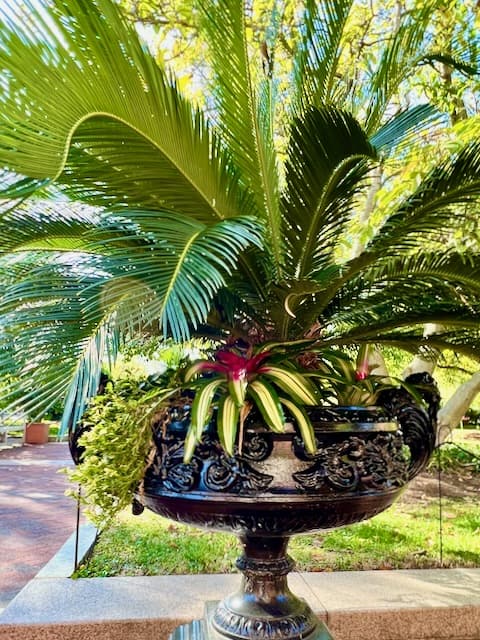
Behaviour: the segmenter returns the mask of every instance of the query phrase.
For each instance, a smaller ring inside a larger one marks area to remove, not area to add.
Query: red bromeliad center
[[[363,370],[358,370],[356,371],[355,372],[355,379],[360,381],[361,380],[365,380],[368,376],[368,372]]]
[[[231,350],[223,349],[218,351],[215,357],[216,362],[204,362],[202,368],[204,370],[214,371],[225,374],[228,379],[234,381],[244,380],[253,374],[257,374],[262,372],[260,366],[264,360],[270,356],[270,352],[266,351],[252,356],[238,354]]]

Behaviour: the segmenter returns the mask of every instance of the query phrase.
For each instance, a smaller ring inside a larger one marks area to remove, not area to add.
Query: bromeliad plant
[[[267,345],[314,340],[316,349],[375,343],[416,350],[424,343],[423,324],[440,322],[441,329],[427,340],[430,346],[479,355],[480,255],[459,253],[448,237],[472,216],[480,196],[480,144],[475,140],[453,151],[447,145],[437,165],[426,170],[411,192],[396,191],[363,245],[349,252],[359,212],[374,200],[379,171],[402,159],[421,133],[440,126],[436,111],[426,104],[390,109],[403,81],[419,64],[436,59],[429,49],[428,24],[439,2],[431,0],[419,11],[403,15],[373,64],[370,59],[361,77],[351,76],[341,58],[346,28],[355,0],[306,0],[293,15],[300,20],[287,60],[279,50],[281,26],[277,5],[257,47],[267,56],[257,55],[248,36],[249,2],[196,0],[194,13],[205,45],[205,106],[187,100],[169,70],[158,64],[113,0],[4,0],[0,5],[0,168],[0,199],[0,370],[18,376],[24,406],[39,413],[57,397],[66,396],[65,424],[78,422],[88,397],[95,393],[102,367],[131,337],[160,334],[181,341],[198,334],[224,345],[242,339],[253,348],[249,354],[223,350],[211,364],[195,364],[187,376],[197,392],[188,452],[198,439],[211,402],[219,402],[224,446],[231,452],[236,424],[241,424],[245,403],[256,404],[272,429],[281,429],[282,407],[294,414],[307,442],[312,436],[301,407],[315,401],[311,385],[301,368],[276,359],[278,353]],[[440,60],[455,67],[455,59],[442,54]]]
[[[371,364],[371,357],[374,351],[373,345],[363,344],[358,350],[355,360],[347,354],[336,350],[323,350],[321,358],[316,357],[313,363],[315,379],[323,386],[324,394],[331,396],[329,401],[342,406],[374,406],[381,391],[400,386],[404,387],[413,397],[416,401],[422,404],[421,397],[417,389],[398,378],[373,372],[378,368],[378,363]]]
[[[296,364],[292,358],[300,348],[305,348],[305,341],[292,344],[268,344],[255,348],[251,346],[246,348],[236,347],[224,348],[216,352],[215,361],[201,360],[194,363],[185,372],[186,384],[200,374],[193,384],[196,392],[192,405],[190,425],[185,444],[185,460],[189,461],[196,445],[202,438],[205,425],[211,420],[213,402],[217,404],[216,424],[220,441],[226,452],[233,455],[239,429],[239,449],[241,453],[244,423],[253,406],[258,409],[266,425],[275,432],[284,432],[285,420],[282,404],[293,417],[308,451],[313,453],[315,449],[315,438],[312,426],[303,406],[320,404],[321,395],[319,389]]]

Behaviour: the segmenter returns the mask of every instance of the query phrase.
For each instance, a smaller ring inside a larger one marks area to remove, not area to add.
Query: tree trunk
[[[438,413],[438,421],[437,444],[444,442],[455,428],[459,426],[461,420],[477,395],[480,391],[480,371],[472,375],[471,379],[460,386],[450,399],[446,403]]]

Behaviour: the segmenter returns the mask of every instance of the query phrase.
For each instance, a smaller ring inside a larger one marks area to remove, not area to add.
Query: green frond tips
[[[294,90],[295,94],[293,102],[295,111],[299,114],[312,105],[321,105],[333,102],[333,98],[338,89],[338,81],[336,77],[341,51],[341,42],[345,26],[353,4],[353,0],[325,0],[321,2],[314,0],[307,0],[302,18],[304,30],[294,61]]]
[[[1,11],[5,21],[0,37],[0,69],[4,70],[9,89],[0,96],[1,111],[0,122],[0,164],[32,180],[28,190],[35,188],[35,180],[56,180],[70,186],[76,197],[83,198],[90,194],[115,196],[121,188],[118,169],[126,176],[135,177],[134,169],[147,187],[147,168],[162,169],[167,180],[148,181],[158,205],[172,196],[172,182],[183,182],[181,197],[191,213],[195,210],[205,217],[220,219],[238,214],[239,202],[246,202],[238,182],[230,180],[233,169],[211,129],[200,114],[185,100],[141,44],[133,26],[126,23],[112,0],[96,0],[88,5],[81,0],[52,0],[47,8],[38,3],[28,2],[20,5],[14,0],[6,0]],[[138,147],[140,152],[133,166],[125,154],[117,153],[123,137]],[[145,194],[131,186],[126,189],[132,204],[143,205]],[[29,114],[28,122],[23,118],[27,109]],[[97,185],[90,179],[93,174],[98,181]]]
[[[292,130],[286,169],[286,179],[287,185],[282,204],[285,218],[297,234],[288,234],[295,272],[293,279],[312,278],[332,263],[333,253],[346,223],[350,218],[353,205],[357,196],[365,188],[365,178],[369,170],[369,162],[377,159],[377,154],[358,122],[348,113],[331,107],[321,109],[311,108],[302,119],[297,119]]]
[[[369,78],[363,80],[370,84],[368,95],[368,104],[358,104],[358,96],[356,102],[357,111],[366,108],[365,127],[369,134],[373,134],[379,127],[392,97],[412,69],[420,63],[425,46],[426,33],[428,33],[427,26],[431,20],[432,13],[436,7],[436,0],[428,0],[418,7],[415,12],[405,12],[396,30],[387,41],[379,58],[378,64]]]
[[[446,116],[430,104],[420,104],[409,108],[397,114],[380,127],[370,138],[371,144],[376,148],[379,153],[387,155],[392,152],[393,149],[397,149],[424,130],[429,129],[442,122],[445,122]]]
[[[207,226],[189,218],[168,212],[156,212],[127,210],[111,214],[109,224],[89,234],[90,249],[100,255],[105,270],[110,274],[105,280],[105,293],[111,305],[123,304],[122,300],[137,290],[140,296],[138,307],[133,313],[151,322],[159,322],[164,335],[170,335],[177,340],[188,339],[191,329],[206,321],[214,296],[226,283],[226,279],[236,266],[240,255],[248,246],[260,244],[261,225],[247,216],[223,221]],[[122,233],[122,220],[135,226],[126,225]]]
[[[216,120],[223,139],[235,164],[240,170],[240,174],[252,195],[258,217],[265,222],[265,231],[269,249],[269,265],[277,278],[281,274],[284,256],[278,195],[279,191],[279,178],[276,153],[273,137],[275,113],[275,92],[271,81],[266,79],[257,86],[248,54],[245,19],[245,3],[241,0],[231,0],[227,3],[214,0],[201,0],[200,5],[203,17],[203,23],[210,51],[210,61],[213,72],[212,92],[218,116]],[[218,51],[229,51],[227,56],[219,56]]]
[[[386,220],[380,230],[367,246],[367,251],[373,255],[394,256],[406,249],[408,251],[415,247],[423,247],[429,234],[438,234],[440,229],[444,232],[457,228],[462,218],[469,213],[455,206],[477,202],[480,196],[480,143],[472,142],[463,147],[456,155],[450,157],[432,170],[421,182],[414,193],[407,198]]]
[[[27,177],[17,175],[9,171],[4,170],[0,172],[0,200],[11,200],[22,199],[31,195],[45,187],[50,183],[50,179],[34,179]]]
[[[11,357],[15,364],[13,373],[19,376],[18,394],[21,399],[17,403],[30,414],[41,413],[59,397],[67,398],[62,428],[73,425],[79,418],[88,398],[96,392],[101,368],[107,346],[113,358],[115,353],[112,328],[107,326],[100,308],[89,314],[84,309],[85,297],[81,295],[79,285],[71,282],[66,274],[71,268],[67,262],[54,270],[47,260],[44,265],[32,264],[27,261],[31,268],[24,271],[22,261],[13,266],[18,278],[8,285],[0,299],[0,310],[2,318],[2,347],[6,341],[12,340]],[[4,354],[0,352],[0,367],[5,370]],[[90,283],[94,279],[90,272]]]

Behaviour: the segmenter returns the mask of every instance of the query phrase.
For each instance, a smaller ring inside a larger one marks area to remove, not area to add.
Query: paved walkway
[[[68,482],[66,476],[57,472],[60,468],[72,465],[67,443],[49,443],[45,445],[30,445],[0,450],[0,612],[15,595],[22,589],[51,558],[75,530],[76,522],[76,500],[64,495]]]

